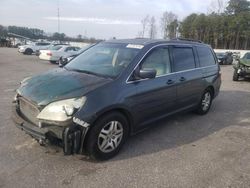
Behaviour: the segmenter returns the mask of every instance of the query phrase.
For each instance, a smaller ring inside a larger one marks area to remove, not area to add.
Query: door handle
[[[185,77],[184,77],[182,77],[178,80],[182,82],[187,80],[186,79]]]
[[[167,83],[169,85],[174,84],[174,81],[172,80],[168,80]]]

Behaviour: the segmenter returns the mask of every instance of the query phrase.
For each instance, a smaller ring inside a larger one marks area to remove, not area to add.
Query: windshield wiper
[[[109,78],[114,79],[114,77],[106,75],[100,74],[90,71],[77,69],[68,69],[68,70],[82,73],[93,75],[100,77]]]

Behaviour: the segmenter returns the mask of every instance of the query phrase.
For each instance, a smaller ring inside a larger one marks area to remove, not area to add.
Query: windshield
[[[49,47],[49,50],[58,50],[62,48],[62,46],[58,45],[54,46]]]
[[[130,63],[138,53],[140,49],[132,48],[127,47],[127,45],[121,44],[100,44],[93,47],[92,47],[81,54],[74,59],[67,65],[66,64],[66,69],[93,74],[104,76],[113,77],[113,78],[118,76]]]
[[[243,59],[248,59],[249,61],[250,57],[250,53],[246,53],[243,57]]]
[[[88,45],[86,46],[85,46],[82,48],[78,50],[78,54],[80,54],[93,45]]]

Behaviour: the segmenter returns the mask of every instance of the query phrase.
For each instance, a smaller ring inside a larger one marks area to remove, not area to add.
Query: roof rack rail
[[[171,40],[187,41],[193,42],[204,43],[200,40],[190,39],[186,38],[175,38]]]

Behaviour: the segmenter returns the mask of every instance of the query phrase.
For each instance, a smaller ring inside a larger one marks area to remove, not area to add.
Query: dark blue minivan
[[[101,160],[108,159],[117,154],[128,137],[152,125],[152,122],[182,111],[195,111],[199,114],[207,114],[214,98],[218,95],[221,83],[221,77],[220,70],[215,53],[210,46],[203,43],[180,39],[170,40],[128,39],[130,40],[114,40],[102,42],[93,46],[75,58],[62,68],[57,68],[36,76],[23,80],[17,91],[13,105],[13,118],[18,127],[36,139],[42,144],[58,142],[62,146],[65,154],[80,153],[86,153],[95,159]]]

